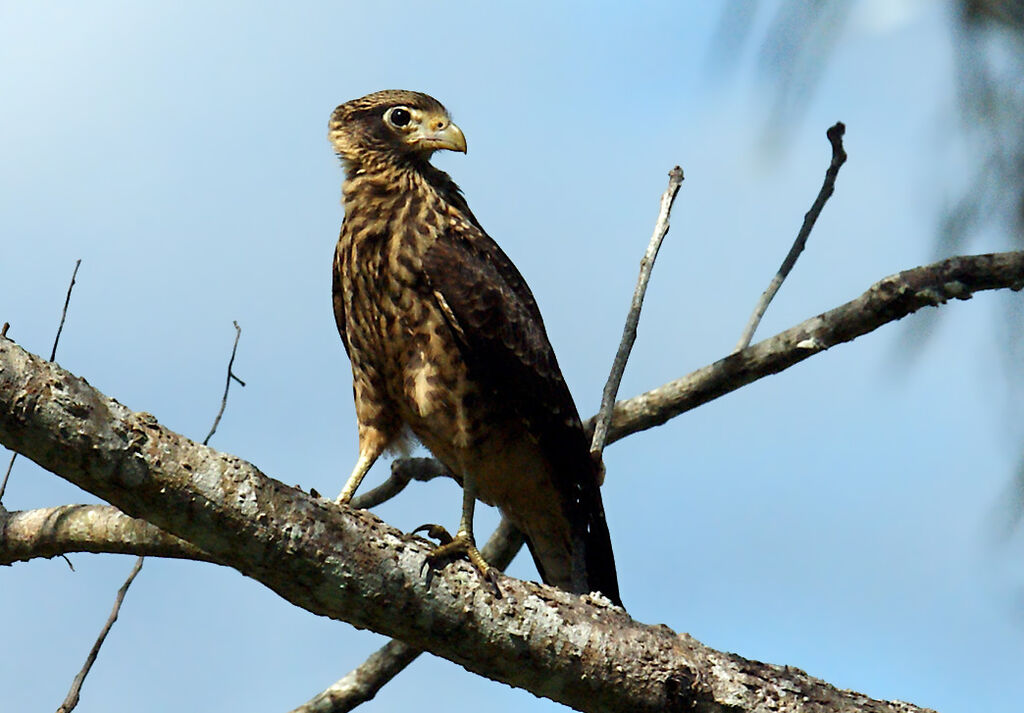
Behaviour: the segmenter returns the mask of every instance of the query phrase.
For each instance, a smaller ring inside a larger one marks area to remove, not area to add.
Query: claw
[[[486,580],[490,582],[495,588],[499,597],[501,593],[498,583],[498,571],[487,563],[477,548],[471,536],[462,532],[453,537],[442,525],[426,524],[414,529],[411,534],[426,532],[428,536],[441,542],[427,556],[427,563],[432,565],[464,555]]]
[[[440,525],[428,523],[420,526],[411,531],[410,536],[420,532],[427,532],[427,537],[439,540],[442,546],[451,543],[454,539],[446,529]]]

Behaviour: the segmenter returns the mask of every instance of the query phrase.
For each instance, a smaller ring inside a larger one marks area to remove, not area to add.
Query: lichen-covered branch
[[[135,517],[141,517],[272,589],[290,602],[309,611],[377,631],[432,652],[478,673],[586,711],[770,711],[910,711],[922,709],[877,701],[833,687],[794,668],[759,663],[709,649],[687,635],[633,621],[627,613],[601,599],[569,594],[551,587],[502,577],[500,597],[467,562],[455,562],[425,577],[422,566],[431,546],[396,531],[368,512],[338,506],[266,477],[253,465],[190,440],[161,426],[152,415],[134,412],[90,387],[85,381],[0,338],[0,442]]]
[[[375,697],[376,693],[419,656],[422,650],[397,639],[393,639],[372,654],[360,665],[313,698],[291,711],[291,713],[344,713]],[[524,543],[523,535],[507,518],[503,518],[481,551],[482,556],[490,564],[501,571],[508,566]]]

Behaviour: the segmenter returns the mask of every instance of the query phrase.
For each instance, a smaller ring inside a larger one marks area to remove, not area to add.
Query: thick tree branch
[[[419,656],[422,650],[397,639],[393,639],[368,658],[365,662],[310,700],[295,709],[290,713],[344,713],[373,698],[380,689]],[[524,543],[523,535],[507,518],[503,519],[480,552],[487,562],[500,570],[506,569]]]
[[[831,347],[854,339],[927,306],[938,306],[952,299],[968,300],[978,291],[998,289],[1021,290],[1024,286],[1024,251],[955,257],[932,264],[904,271],[882,279],[857,298],[851,301],[655,389],[616,404],[609,436],[610,443],[634,433],[661,425],[672,418],[766,376],[779,372]]]
[[[190,543],[308,611],[393,636],[484,675],[586,711],[766,710],[784,703],[790,711],[921,710],[872,700],[837,689],[794,668],[761,664],[709,649],[685,634],[641,624],[602,599],[573,595],[548,586],[502,578],[500,599],[467,562],[457,561],[429,577],[422,570],[430,545],[402,535],[369,512],[340,507],[270,479],[249,463],[200,445],[161,426],[152,415],[133,412],[95,390],[83,380],[5,340],[0,340],[0,442],[84,489]]]
[[[796,712],[921,710],[902,704],[889,704],[837,689],[793,668],[758,663],[709,649],[687,635],[635,622],[620,608],[538,584],[502,578],[500,600],[467,562],[454,562],[430,577],[421,570],[430,546],[393,530],[369,512],[342,508],[266,477],[250,463],[198,444],[161,426],[150,414],[133,412],[64,370],[0,338],[0,442],[125,511],[187,541],[309,611],[377,631],[431,651],[480,674],[587,711],[787,710]]]
[[[184,541],[162,531],[145,520],[129,517],[115,507],[108,505],[67,505],[56,507],[22,511],[0,512],[0,566],[37,558],[48,558],[74,552],[113,553],[188,559],[203,561],[214,561],[210,556]]]

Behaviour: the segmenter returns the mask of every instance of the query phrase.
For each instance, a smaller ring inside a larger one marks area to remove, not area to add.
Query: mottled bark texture
[[[0,338],[0,442],[135,517],[142,518],[279,593],[286,600],[309,611],[384,633],[463,665],[466,669],[586,711],[921,711],[904,703],[886,703],[837,689],[794,668],[759,663],[705,647],[687,635],[639,623],[608,602],[502,576],[500,599],[468,563],[456,562],[426,577],[422,566],[431,546],[405,537],[368,512],[342,508],[267,477],[251,464],[194,442],[161,426],[151,414],[134,412],[93,389],[84,380]]]
[[[390,681],[418,656],[423,651],[397,639],[393,639],[369,657],[365,662],[304,704],[292,710],[291,713],[344,713],[373,698],[380,689]],[[505,569],[511,562],[524,543],[523,536],[508,519],[503,518],[481,551],[482,556],[491,565],[501,570]],[[431,459],[404,459],[404,463],[413,463],[413,470],[417,461],[427,461]]]

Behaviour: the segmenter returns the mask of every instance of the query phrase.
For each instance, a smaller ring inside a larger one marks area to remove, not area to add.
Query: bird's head
[[[466,140],[460,128],[452,122],[444,106],[434,98],[422,93],[402,90],[384,90],[347,102],[335,109],[329,123],[329,138],[337,154],[350,166],[357,166],[376,161],[428,160],[435,150],[445,149],[466,153]]]

